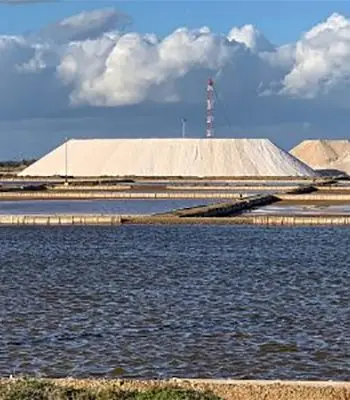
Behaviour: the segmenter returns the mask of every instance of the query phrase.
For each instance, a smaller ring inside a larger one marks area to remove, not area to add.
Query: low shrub
[[[115,388],[104,387],[102,383],[96,387],[76,388],[66,385],[57,385],[53,382],[49,380],[25,379],[17,379],[0,382],[0,400],[220,400],[218,397],[210,393],[178,388],[164,388],[150,389],[142,391],[126,391]]]

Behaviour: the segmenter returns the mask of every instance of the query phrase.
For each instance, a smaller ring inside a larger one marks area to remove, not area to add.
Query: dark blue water
[[[127,377],[213,377],[347,380],[350,375],[350,230],[338,228],[279,228],[215,226],[121,226],[117,227],[102,227],[0,228],[0,375],[19,374],[35,374],[53,376],[113,376],[117,370]]]

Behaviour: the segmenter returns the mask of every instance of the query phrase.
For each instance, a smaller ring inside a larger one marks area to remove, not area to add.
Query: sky
[[[21,4],[16,6],[5,4],[1,5],[0,34],[21,34],[37,30],[46,25],[84,11],[115,7],[132,17],[132,28],[141,33],[155,33],[160,36],[164,36],[181,26],[196,28],[203,26],[208,26],[215,32],[227,32],[234,26],[252,24],[260,30],[275,44],[282,44],[297,40],[301,33],[308,30],[334,12],[338,12],[350,17],[350,1],[311,1],[299,0],[293,1],[279,0],[269,1],[257,0],[233,1],[227,0],[223,1],[197,0],[187,1],[183,0],[173,1],[169,0],[155,1],[104,1],[64,0],[53,2],[40,2],[34,3],[23,0]]]
[[[181,136],[181,117],[188,118],[187,135],[195,137],[204,136],[205,108],[205,86],[209,77],[214,77],[217,93],[214,124],[216,137],[266,137],[287,150],[305,138],[341,138],[349,136],[348,128],[350,121],[350,2],[324,1],[190,1],[83,1],[79,0],[61,1],[0,0],[0,151],[0,159],[11,159],[38,157],[55,147],[68,137],[175,137]]]

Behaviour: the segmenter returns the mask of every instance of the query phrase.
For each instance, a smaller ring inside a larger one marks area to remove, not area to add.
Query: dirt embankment
[[[155,389],[170,388],[179,388],[188,389],[201,392],[211,392],[222,399],[229,400],[350,400],[350,382],[334,382],[330,381],[324,382],[288,381],[247,381],[225,380],[188,380],[182,379],[160,380],[149,380],[145,381],[137,380],[123,380],[119,379],[111,380],[105,380],[89,379],[85,380],[65,379],[59,379],[49,381],[56,385],[78,389],[108,390],[116,393],[119,391],[133,391],[138,390],[142,391]],[[0,384],[9,383],[9,380],[0,380]]]

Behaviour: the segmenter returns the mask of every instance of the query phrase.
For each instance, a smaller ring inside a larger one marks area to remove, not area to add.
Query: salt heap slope
[[[350,140],[305,140],[291,150],[291,154],[314,169],[331,170],[342,172],[350,175]]]
[[[285,151],[279,148],[267,139],[86,139],[82,140],[71,140],[57,148],[24,170],[18,175],[25,176],[64,176],[67,160],[67,174],[74,177],[101,176],[184,177],[204,177],[267,176],[315,176],[315,172],[310,168]]]

